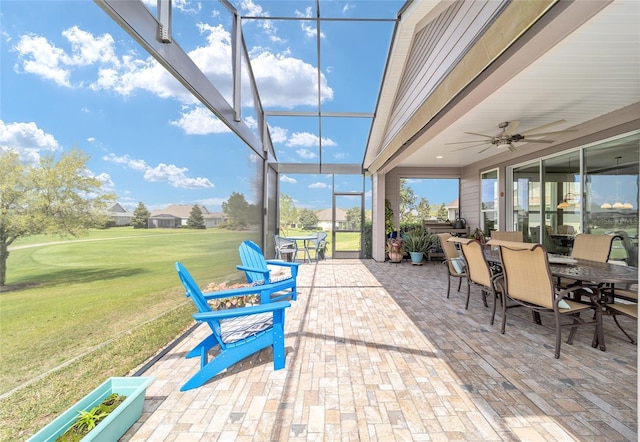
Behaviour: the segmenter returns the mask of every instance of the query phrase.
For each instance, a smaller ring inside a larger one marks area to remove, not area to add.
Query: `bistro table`
[[[303,247],[301,248],[297,247],[297,249],[303,251],[303,262],[308,260],[311,264],[311,259],[309,249],[309,242],[312,241],[317,240],[317,236],[315,233],[314,235],[294,236],[283,237],[288,240],[297,242],[298,241],[303,241]]]
[[[558,257],[550,254],[550,262],[549,266],[552,275],[558,279],[563,278],[570,279],[576,281],[576,285],[582,285],[586,287],[593,286],[597,287],[606,285],[606,290],[600,290],[601,294],[600,298],[596,302],[604,312],[607,302],[613,301],[615,290],[615,285],[621,285],[634,284],[638,282],[638,268],[608,263],[564,257]],[[500,258],[498,252],[492,248],[485,249],[485,256],[488,262],[494,265],[501,266]],[[604,336],[600,340],[594,341],[593,347],[599,346],[602,351],[606,350],[604,340]],[[566,260],[562,264],[563,258]]]

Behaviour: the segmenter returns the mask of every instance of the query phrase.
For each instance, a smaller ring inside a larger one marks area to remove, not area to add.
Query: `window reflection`
[[[513,229],[522,231],[526,241],[541,243],[552,253],[570,253],[574,236],[579,233],[604,234],[616,235],[609,260],[636,266],[638,261],[638,206],[639,196],[638,185],[640,133],[636,132],[608,140],[570,152],[541,160],[513,169],[513,210],[512,215]]]
[[[499,208],[498,201],[498,169],[486,172],[481,174],[481,228],[486,237],[491,237],[491,231],[498,229],[498,212]]]

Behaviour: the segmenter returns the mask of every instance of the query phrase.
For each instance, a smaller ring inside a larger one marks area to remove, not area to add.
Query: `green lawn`
[[[231,281],[244,279],[244,275],[234,269],[239,262],[237,248],[242,239],[257,239],[255,232],[236,232],[216,229],[200,230],[182,230],[116,228],[91,231],[86,237],[63,240],[57,237],[26,238],[14,244],[8,261],[7,284],[0,295],[0,332],[2,339],[0,350],[0,395],[77,358],[81,359],[30,386],[0,399],[0,440],[8,440],[27,436],[74,402],[109,376],[123,375],[151,356],[193,322],[190,315],[193,310],[175,273],[174,261],[182,261],[201,285],[214,281]],[[68,397],[55,387],[74,385]],[[58,393],[45,404],[41,404],[52,390]]]

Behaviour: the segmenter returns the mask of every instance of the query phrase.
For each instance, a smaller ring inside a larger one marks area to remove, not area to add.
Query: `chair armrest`
[[[577,285],[559,291],[555,293],[556,297],[556,301],[559,301],[561,299],[569,298],[572,293],[580,291],[584,293],[581,294],[588,296],[593,304],[598,304],[601,300],[601,291],[597,288],[593,286],[587,286]]]
[[[300,264],[301,263],[296,263],[283,261],[273,260],[267,260],[266,262],[267,264],[281,266],[290,268],[292,278],[297,278],[298,268]]]
[[[300,264],[300,263],[289,262],[276,260],[266,260],[266,262],[267,264],[284,266],[289,267],[293,267],[297,268]]]
[[[245,271],[257,273],[260,273],[264,275],[265,279],[268,279],[269,273],[270,275],[271,270],[267,269],[268,270],[259,269],[248,267],[242,265],[238,265],[237,264],[236,269],[240,271]]]
[[[276,302],[247,307],[236,308],[216,311],[199,313],[193,314],[194,319],[199,321],[216,320],[220,320],[224,319],[257,314],[264,313],[273,312],[287,308],[291,305],[288,301],[279,301]]]
[[[252,294],[256,294],[260,295],[265,291],[277,286],[277,284],[257,284],[252,286],[246,287],[235,288],[224,290],[212,292],[207,292],[203,293],[203,297],[207,300],[224,298]]]

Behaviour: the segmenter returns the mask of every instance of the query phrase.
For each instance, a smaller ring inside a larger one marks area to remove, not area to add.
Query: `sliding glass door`
[[[614,244],[611,257],[637,266],[638,233],[639,163],[640,132],[635,132],[570,151],[510,168],[513,208],[507,220],[510,230],[521,230],[526,241],[544,244],[551,253],[570,253],[573,237],[579,233],[613,234],[619,237]]]

